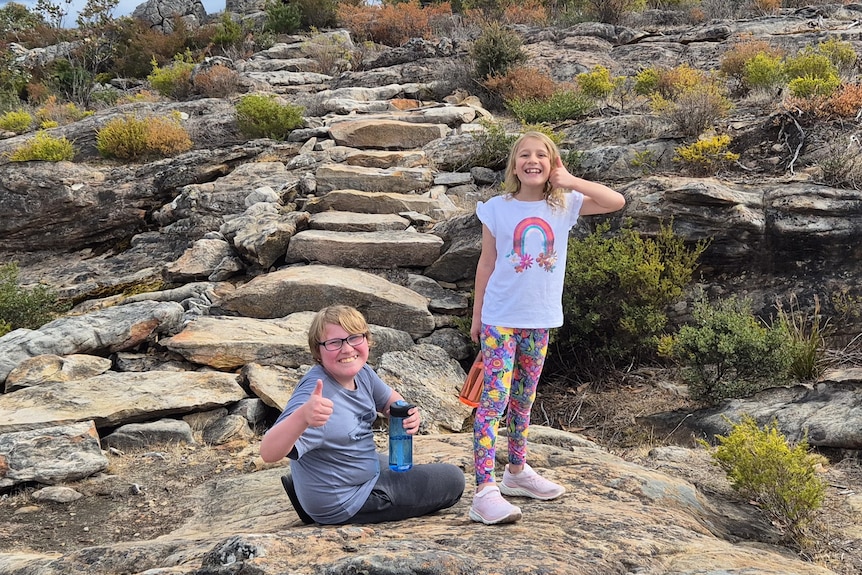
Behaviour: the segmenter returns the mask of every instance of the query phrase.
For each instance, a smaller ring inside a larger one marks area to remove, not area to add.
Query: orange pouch
[[[474,408],[478,406],[479,401],[484,383],[484,370],[482,357],[480,353],[474,361],[466,377],[461,389],[459,396],[459,400],[466,405]]]

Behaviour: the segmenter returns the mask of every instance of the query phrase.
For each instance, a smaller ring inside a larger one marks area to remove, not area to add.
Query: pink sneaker
[[[565,488],[561,485],[555,483],[542,477],[532,469],[529,465],[525,464],[523,470],[519,473],[515,474],[509,473],[509,465],[506,465],[503,478],[500,484],[500,489],[503,494],[511,496],[520,496],[533,498],[541,500],[549,500],[557,498],[565,492]]]
[[[484,488],[483,490],[474,495],[473,502],[469,512],[469,517],[474,521],[483,523],[487,525],[506,523],[511,523],[517,521],[521,518],[521,512],[520,508],[509,503],[501,496],[499,488],[495,485]]]

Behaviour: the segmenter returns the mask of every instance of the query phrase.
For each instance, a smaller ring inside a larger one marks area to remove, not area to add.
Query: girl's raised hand
[[[562,161],[561,157],[557,156],[555,164],[552,167],[549,180],[553,188],[567,188],[571,186],[567,184],[573,176],[567,170]]]

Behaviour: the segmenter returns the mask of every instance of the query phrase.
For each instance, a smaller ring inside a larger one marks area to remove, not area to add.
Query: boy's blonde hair
[[[518,150],[523,141],[529,139],[535,139],[540,141],[548,151],[552,171],[561,155],[558,146],[544,133],[537,131],[529,131],[524,133],[515,141],[510,152],[505,172],[504,188],[513,197],[517,197],[522,185],[515,172],[515,167]],[[558,188],[553,188],[549,179],[545,184],[544,196],[546,201],[553,209],[565,207],[565,190]]]
[[[364,334],[368,345],[371,346],[371,336],[366,319],[357,309],[344,305],[333,305],[319,310],[313,319],[308,332],[308,342],[310,351],[315,361],[320,364],[321,358],[320,345],[325,335],[326,324],[340,325],[348,334]]]

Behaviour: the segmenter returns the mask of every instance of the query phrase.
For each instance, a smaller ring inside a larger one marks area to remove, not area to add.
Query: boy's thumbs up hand
[[[323,387],[323,380],[318,378],[315,389],[303,407],[305,414],[305,418],[306,422],[309,427],[318,427],[323,425],[327,422],[333,411],[333,402],[322,395]]]

